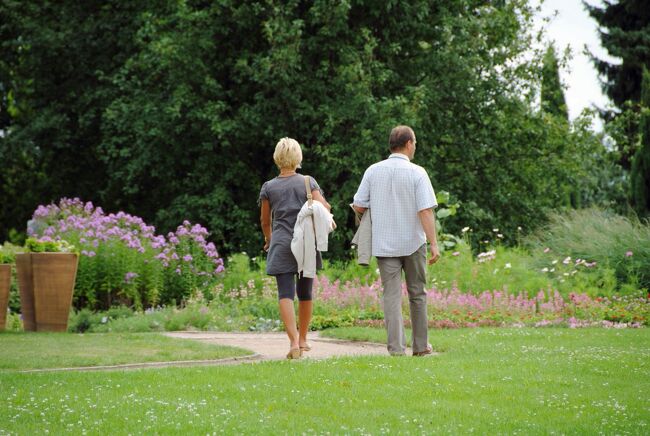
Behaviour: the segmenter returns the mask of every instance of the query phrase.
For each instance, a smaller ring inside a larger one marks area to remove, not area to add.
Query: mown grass
[[[0,372],[0,397],[5,399],[0,412],[0,433],[85,432],[92,434],[173,433],[205,434],[215,432],[254,434],[316,433],[349,434],[413,433],[492,434],[647,434],[650,423],[650,330],[562,329],[463,329],[431,332],[431,342],[441,354],[426,358],[384,356],[313,361],[249,363],[235,366],[157,369],[83,373],[29,374]],[[381,340],[384,333],[380,330],[344,329],[332,332],[337,336]]]
[[[175,339],[152,333],[138,334],[72,334],[50,333],[0,333],[0,370],[11,370],[110,365],[133,363],[190,360],[216,359],[251,354],[245,350],[202,343],[197,341]]]

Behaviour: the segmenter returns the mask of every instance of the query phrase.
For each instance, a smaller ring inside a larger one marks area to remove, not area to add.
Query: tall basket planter
[[[0,331],[5,330],[6,322],[6,318],[8,306],[10,286],[11,282],[11,265],[7,264],[0,264]]]
[[[34,292],[33,285],[32,262],[31,253],[21,253],[16,255],[15,260],[16,264],[17,276],[20,298],[23,327],[25,331],[36,331],[36,326],[34,312]]]
[[[26,331],[49,331],[62,332],[66,331],[78,266],[78,255],[73,253],[24,253],[16,256],[16,263],[17,267],[24,327]]]

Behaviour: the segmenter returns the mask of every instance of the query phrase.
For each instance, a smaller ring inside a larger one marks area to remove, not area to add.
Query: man
[[[404,269],[409,299],[413,338],[413,356],[431,355],[432,349],[428,341],[428,332],[425,284],[426,278],[427,238],[430,243],[430,255],[429,264],[435,263],[439,258],[433,209],[438,206],[428,173],[421,167],[412,163],[416,149],[416,138],[413,130],[407,126],[397,126],[390,133],[389,142],[391,154],[388,158],[371,166],[366,171],[353,201],[354,209],[361,213],[369,209],[372,222],[372,255],[377,258],[384,292],[383,298],[385,322],[388,335],[388,350],[391,355],[405,355],[406,341],[401,310],[401,273]]]

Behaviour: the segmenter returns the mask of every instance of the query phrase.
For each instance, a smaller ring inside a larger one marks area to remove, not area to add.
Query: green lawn
[[[124,434],[128,433],[201,434],[224,431],[228,433],[322,433],[377,434],[385,432],[415,433],[490,434],[648,434],[650,427],[650,329],[624,330],[550,328],[546,329],[468,329],[431,332],[431,341],[442,354],[426,358],[398,357],[374,357],[252,363],[231,366],[153,369],[129,371],[21,374],[7,371],[0,372],[0,432],[31,434],[47,429],[52,433]],[[382,340],[383,330],[342,329],[332,333]]]
[[[0,333],[0,370],[10,370],[109,365],[132,363],[189,360],[216,359],[250,354],[249,351],[228,347],[223,347],[190,340],[180,340],[153,333],[123,334],[82,334],[48,333]]]

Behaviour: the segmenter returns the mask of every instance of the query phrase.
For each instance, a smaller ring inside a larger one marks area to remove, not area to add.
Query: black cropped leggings
[[[313,278],[308,278],[302,277],[302,274],[298,275],[297,273],[286,273],[275,275],[277,283],[279,299],[287,298],[294,300],[297,291],[299,301],[311,301],[312,299]]]

